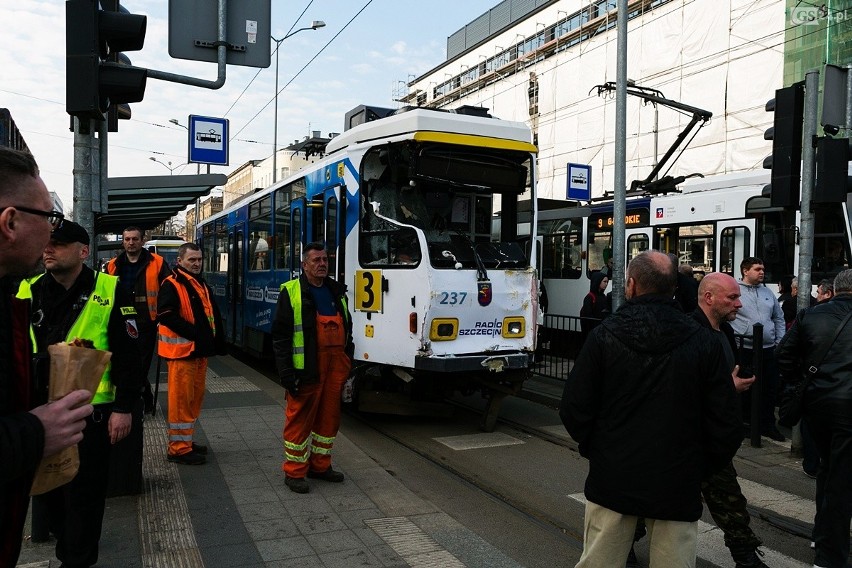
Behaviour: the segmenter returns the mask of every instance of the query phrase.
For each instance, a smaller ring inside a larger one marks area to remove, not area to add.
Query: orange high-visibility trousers
[[[173,456],[186,454],[192,451],[192,445],[195,423],[200,414],[205,391],[207,363],[207,358],[168,360],[168,453]]]
[[[324,472],[331,466],[331,452],[340,424],[341,394],[351,368],[351,362],[345,351],[345,331],[341,316],[325,316],[317,315],[319,384],[300,385],[297,396],[287,396],[283,434],[285,459],[282,469],[288,477],[304,478],[309,471]]]

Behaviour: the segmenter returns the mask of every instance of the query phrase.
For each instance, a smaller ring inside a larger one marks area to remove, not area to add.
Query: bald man
[[[762,543],[749,526],[750,520],[746,500],[737,481],[737,475],[732,462],[702,483],[702,494],[713,519],[723,531],[725,542],[738,568],[768,568],[759,558],[757,549]],[[749,389],[755,378],[741,378],[737,376],[740,367],[735,363],[737,352],[734,331],[728,322],[733,321],[742,305],[740,298],[740,288],[735,279],[725,273],[713,272],[704,277],[698,287],[698,306],[692,313],[693,319],[703,326],[712,330],[718,336],[730,368],[734,386],[738,393]]]

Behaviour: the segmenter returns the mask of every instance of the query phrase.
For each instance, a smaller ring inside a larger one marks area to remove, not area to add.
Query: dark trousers
[[[750,520],[746,499],[743,495],[737,480],[737,475],[733,463],[729,464],[702,483],[702,495],[712,517],[724,534],[724,540],[727,547],[732,551],[743,550],[753,550],[762,544],[761,540],[756,536],[749,526]]]
[[[778,381],[778,373],[774,353],[776,349],[764,347],[762,351],[762,376],[757,379],[761,381],[761,397],[760,428],[763,431],[771,430],[776,428],[775,408],[777,399]],[[751,422],[751,388],[741,394],[741,398],[743,417],[746,422]],[[750,349],[743,349],[740,366],[753,366],[754,351]]]
[[[807,424],[807,419],[801,419],[801,432],[803,457],[802,461],[803,471],[812,476],[816,475],[820,462],[819,455],[814,444],[810,430]]]
[[[79,471],[72,481],[42,496],[47,502],[50,530],[57,539],[56,556],[66,567],[89,567],[96,563],[104,513],[109,467],[110,443],[108,433],[108,423],[110,412],[101,405],[97,405],[92,416],[87,417],[83,440],[78,444],[80,463]]]
[[[146,412],[152,412],[154,403],[152,387],[148,377],[150,369],[157,343],[157,326],[153,324],[147,324],[139,328],[138,348],[142,361],[142,367],[144,380],[142,393]]]
[[[852,400],[825,398],[807,403],[805,417],[821,462],[817,475],[816,510],[813,535],[816,548],[815,565],[831,568],[846,568],[850,549],[850,538],[849,529],[852,518]]]

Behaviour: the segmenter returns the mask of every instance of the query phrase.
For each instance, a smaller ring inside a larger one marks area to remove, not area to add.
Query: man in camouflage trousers
[[[725,545],[729,548],[737,568],[768,568],[757,555],[763,552],[757,550],[762,543],[749,526],[750,516],[747,510],[747,502],[737,481],[737,475],[732,462],[702,483],[702,494],[706,505],[718,527],[723,530]],[[700,283],[698,291],[698,308],[691,314],[697,322],[713,330],[718,336],[732,372],[732,379],[737,392],[747,391],[754,381],[754,377],[744,379],[737,376],[740,367],[735,362],[736,347],[734,331],[728,322],[734,320],[741,305],[739,285],[730,275],[716,272],[707,275]]]

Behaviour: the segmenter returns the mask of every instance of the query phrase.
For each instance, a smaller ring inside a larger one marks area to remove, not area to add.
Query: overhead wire
[[[231,139],[237,136],[255,120],[282,92],[300,76],[303,71],[325,51],[352,23],[374,0],[368,0],[354,16],[309,60],[294,75],[281,89],[276,92],[275,96],[264,105],[237,131]]]
[[[223,116],[227,117],[230,112],[239,101],[256,79],[264,68],[259,68],[258,70],[246,86],[227,110]],[[284,37],[290,34],[302,17],[312,4],[314,0],[309,0],[308,3],[289,29],[284,35]],[[278,42],[270,55],[275,55],[279,49],[281,44]]]

